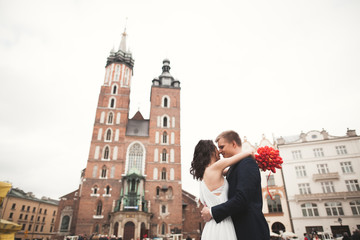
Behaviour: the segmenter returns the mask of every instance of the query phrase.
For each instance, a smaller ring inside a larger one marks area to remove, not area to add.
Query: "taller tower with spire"
[[[82,173],[79,189],[63,197],[59,205],[59,216],[57,222],[59,235],[89,235],[96,234],[122,236],[124,240],[139,239],[146,237],[166,237],[175,236],[182,233],[182,201],[180,141],[180,82],[170,75],[170,62],[167,58],[163,61],[162,72],[160,76],[152,80],[150,118],[146,120],[138,110],[133,117],[129,119],[130,90],[133,74],[134,60],[131,53],[126,48],[126,32],[124,31],[118,51],[112,50],[106,61],[104,80],[100,91],[87,164]]]

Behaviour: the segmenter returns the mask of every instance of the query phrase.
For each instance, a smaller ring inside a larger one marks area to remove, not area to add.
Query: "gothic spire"
[[[123,33],[122,34],[121,42],[120,43],[119,48],[119,52],[120,50],[125,53],[126,51],[126,39],[127,35],[126,32],[126,28],[125,28]]]

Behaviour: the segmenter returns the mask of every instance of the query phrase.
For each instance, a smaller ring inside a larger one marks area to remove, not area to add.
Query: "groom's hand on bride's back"
[[[201,216],[205,222],[207,222],[211,220],[212,218],[210,211],[210,209],[205,205],[201,212]]]

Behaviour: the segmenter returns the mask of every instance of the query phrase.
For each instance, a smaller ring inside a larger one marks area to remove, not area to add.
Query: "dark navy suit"
[[[237,237],[238,240],[269,240],[270,238],[268,225],[262,212],[262,200],[261,179],[258,166],[252,157],[247,157],[231,167],[228,174],[227,179],[229,183],[228,201],[211,208],[213,218],[218,223],[230,215],[233,221]]]

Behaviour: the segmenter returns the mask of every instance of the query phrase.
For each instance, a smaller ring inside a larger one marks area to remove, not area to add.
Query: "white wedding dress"
[[[206,223],[201,237],[202,240],[218,240],[222,239],[227,240],[237,240],[235,231],[231,217],[227,217],[227,218],[220,222],[221,223],[216,223],[214,219]],[[228,199],[227,195],[229,186],[227,181],[228,180],[224,179],[224,183],[221,187],[211,192],[203,181],[200,182],[200,201],[209,208],[227,201]],[[219,193],[221,195],[214,195]]]

